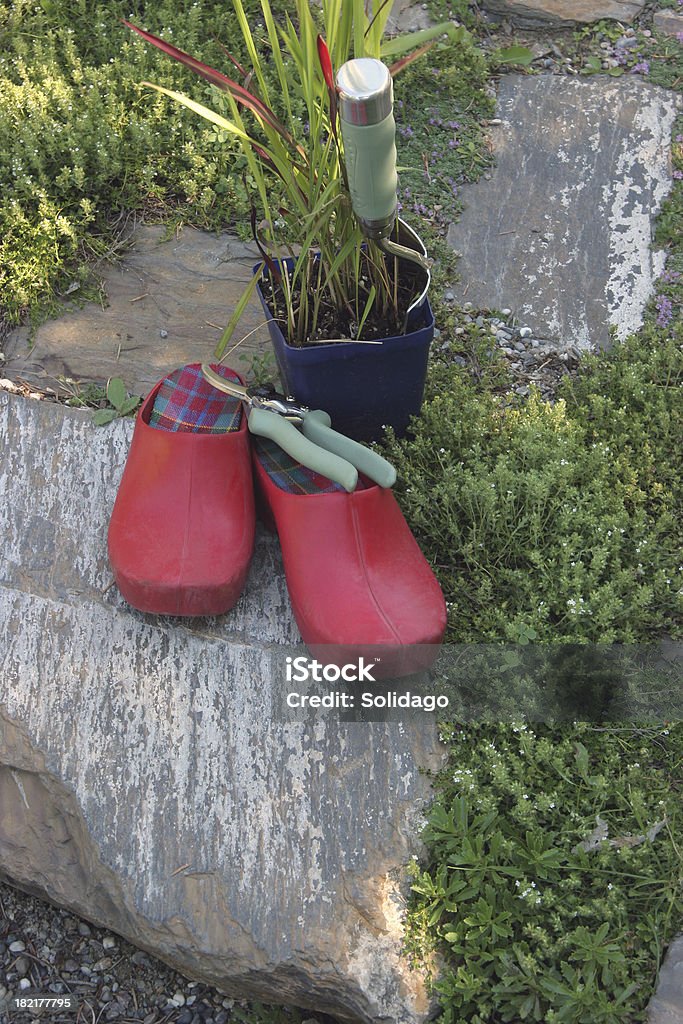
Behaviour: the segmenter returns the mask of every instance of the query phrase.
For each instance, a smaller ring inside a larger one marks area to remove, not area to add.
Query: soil
[[[407,261],[388,258],[387,262],[390,272],[394,273],[394,261],[398,268],[398,303],[395,309],[392,304],[385,310],[380,309],[377,301],[364,323],[359,337],[354,311],[349,308],[335,306],[326,290],[320,302],[316,329],[301,341],[288,339],[290,344],[296,347],[331,341],[348,340],[374,341],[403,335],[406,314],[410,306],[423,290],[425,285],[425,273],[420,267]],[[286,302],[283,287],[266,273],[263,284],[259,286],[273,318],[283,323],[282,314]],[[360,298],[358,306],[362,313],[369,295],[370,282],[364,275],[360,282]],[[301,292],[300,287],[294,289],[294,304],[295,312],[300,309]],[[411,331],[419,326],[411,317]]]

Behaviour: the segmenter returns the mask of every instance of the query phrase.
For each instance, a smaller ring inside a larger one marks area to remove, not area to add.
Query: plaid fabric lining
[[[262,466],[276,485],[286,492],[299,495],[332,493],[345,490],[342,486],[304,466],[295,460],[272,440],[252,435],[252,442],[255,446],[257,455]]]
[[[155,399],[149,422],[152,427],[169,431],[218,434],[238,430],[241,422],[241,401],[219,391],[206,381],[201,372],[201,365],[197,363],[183,367],[173,372],[161,385]],[[240,381],[234,371],[219,365],[213,365],[212,369],[228,380]]]

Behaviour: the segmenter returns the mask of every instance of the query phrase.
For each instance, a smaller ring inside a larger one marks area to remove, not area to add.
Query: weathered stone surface
[[[683,15],[671,10],[656,11],[653,18],[653,26],[654,30],[666,36],[675,37],[683,32]]]
[[[389,33],[400,33],[416,31],[429,27],[432,22],[427,7],[417,0],[395,0],[386,26]]]
[[[683,935],[677,938],[670,946],[661,969],[656,992],[648,1007],[648,1024],[681,1024],[683,1020]]]
[[[448,240],[461,254],[459,296],[483,307],[511,308],[540,337],[579,348],[608,344],[610,325],[621,339],[640,326],[642,313],[664,264],[664,254],[651,252],[653,218],[671,185],[670,132],[681,101],[675,94],[639,81],[598,77],[586,81],[557,76],[510,76],[501,80],[498,109],[502,124],[491,131],[497,166],[490,178],[463,189],[464,215],[449,231]]]
[[[562,0],[482,0],[482,7],[495,15],[507,18],[514,24],[524,27],[568,27],[578,24],[596,22],[603,19],[617,20],[629,24],[645,8],[645,0],[576,0],[570,4]]]
[[[273,653],[298,637],[287,597],[277,540],[261,535],[245,592],[234,611],[218,619],[183,621],[138,614],[125,605],[112,582],[105,549],[107,522],[132,431],[130,420],[97,430],[87,414],[0,393],[0,623],[0,873],[19,884],[116,931],[190,975],[234,993],[314,1008],[350,1021],[415,1024],[426,1019],[428,1006],[422,978],[401,960],[404,865],[417,849],[418,820],[430,789],[417,767],[440,764],[441,754],[433,724],[339,722],[332,716],[310,723],[275,721],[272,708],[285,681],[275,671]]]
[[[163,226],[138,227],[131,241],[131,248],[120,264],[103,270],[103,286],[108,305],[104,308],[93,302],[40,326],[29,352],[27,327],[14,331],[3,344],[8,361],[2,375],[14,380],[24,378],[30,383],[57,387],[59,375],[79,380],[105,380],[112,376],[122,376],[133,393],[144,394],[165,373],[192,361],[208,361],[251,275],[251,267],[259,259],[256,250],[230,235],[217,236],[188,227],[167,240]],[[270,347],[266,329],[252,333],[226,363],[240,369],[239,355],[247,358]],[[234,340],[238,340],[265,321],[259,302],[255,298],[246,310]]]

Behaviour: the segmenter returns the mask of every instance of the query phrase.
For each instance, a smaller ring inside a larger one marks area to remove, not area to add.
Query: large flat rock
[[[220,336],[249,280],[259,256],[255,248],[230,235],[216,235],[186,227],[169,237],[163,225],[137,227],[120,262],[102,269],[103,304],[89,302],[41,325],[29,343],[29,330],[25,327],[13,331],[3,345],[8,362],[1,372],[12,380],[26,379],[30,384],[58,389],[60,376],[81,381],[104,381],[113,376],[122,376],[132,393],[146,394],[152,385],[166,373],[189,362],[210,361]],[[256,297],[247,308],[231,344],[246,339],[225,363],[243,371],[251,358],[271,348],[266,329],[256,330],[266,320]]]
[[[108,519],[133,427],[129,420],[98,430],[87,413],[0,393],[0,623],[0,871],[6,878],[128,938],[191,976],[213,983],[226,992],[297,1005],[367,1024],[419,1024],[429,1012],[422,976],[401,959],[402,911],[407,886],[404,866],[418,849],[419,821],[430,787],[418,768],[442,762],[433,719],[409,723],[341,721],[331,715],[308,722],[287,722],[273,713],[284,683],[277,671],[277,652],[297,640],[276,539],[261,534],[245,592],[234,610],[222,618],[184,621],[139,614],[127,607],[112,584],[105,546]]]
[[[629,23],[642,12],[645,6],[645,0],[574,0],[570,4],[564,0],[482,0],[482,7],[496,15],[504,17],[520,27],[553,27],[564,28],[579,24],[592,23],[604,19]]]
[[[648,1006],[648,1024],[680,1024],[683,1019],[683,934],[670,944],[662,966],[655,995]]]
[[[464,214],[449,230],[448,240],[461,254],[459,295],[482,307],[510,308],[541,337],[557,343],[559,347],[607,345],[612,326],[621,340],[640,326],[644,309],[664,264],[664,254],[651,251],[653,220],[671,185],[670,132],[681,103],[679,96],[635,79],[596,77],[585,81],[562,76],[510,76],[501,79],[497,113],[502,123],[491,131],[497,165],[489,181],[483,180],[463,190]]]

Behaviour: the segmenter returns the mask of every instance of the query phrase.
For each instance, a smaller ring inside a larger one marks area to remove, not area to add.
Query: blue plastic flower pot
[[[368,441],[380,439],[385,426],[391,426],[399,437],[405,435],[411,416],[419,414],[423,397],[429,349],[434,333],[434,317],[427,298],[411,315],[412,330],[405,335],[383,339],[379,345],[356,342],[322,343],[296,347],[289,344],[276,323],[259,286],[259,295],[268,320],[268,326],[282,383],[287,392],[309,408],[322,409],[329,414],[335,429],[357,440]]]

